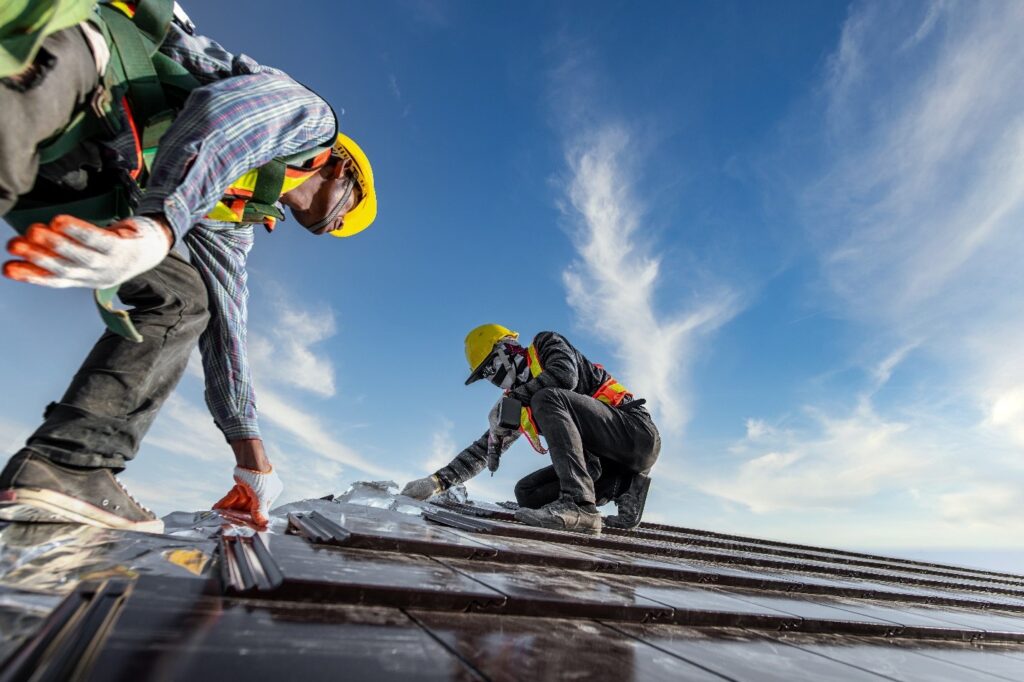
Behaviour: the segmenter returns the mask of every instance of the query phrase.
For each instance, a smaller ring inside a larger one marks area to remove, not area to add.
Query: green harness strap
[[[246,203],[243,213],[243,221],[261,222],[265,216],[271,216],[278,220],[283,220],[284,214],[275,205],[281,194],[286,174],[287,164],[283,159],[275,159],[259,169],[252,196]]]
[[[59,135],[39,146],[40,165],[59,159],[87,139],[106,136],[117,132],[114,102],[125,93],[132,106],[132,117],[139,131],[144,160],[149,166],[161,138],[173,122],[174,112],[168,104],[165,89],[179,102],[183,102],[191,90],[199,86],[198,81],[182,67],[157,51],[167,33],[173,14],[173,0],[139,0],[133,19],[114,8],[103,4],[93,9],[93,20],[103,33],[111,50],[111,57],[100,93],[105,97],[93,102],[93,106],[78,113]],[[23,200],[4,218],[22,234],[35,222],[49,222],[55,215],[67,213],[99,225],[108,225],[132,214],[126,191],[117,185],[107,192],[57,205]],[[101,318],[112,332],[132,341],[140,343],[144,339],[134,326],[127,311],[113,308],[119,286],[110,288],[94,291],[94,300]]]
[[[151,168],[160,140],[173,123],[175,112],[172,104],[180,106],[192,91],[202,84],[182,66],[157,50],[166,36],[173,14],[174,0],[139,0],[132,19],[110,5],[100,5],[93,10],[93,20],[103,33],[111,50],[111,57],[100,93],[104,96],[75,117],[61,133],[39,146],[41,164],[57,160],[86,140],[115,134],[120,117],[115,105],[125,95],[132,106],[132,117],[140,134],[143,160],[147,168]],[[23,200],[4,218],[22,234],[34,222],[48,222],[57,214],[71,214],[99,225],[108,225],[132,214],[124,188],[116,186],[103,194],[57,205]],[[253,195],[246,203],[242,221],[257,223],[269,215],[281,221],[285,215],[276,205],[282,191],[288,166],[298,166],[327,148],[323,147],[271,161],[259,169]],[[113,308],[118,286],[93,292],[100,316],[111,331],[132,341],[141,342],[143,338],[134,327],[126,311]]]

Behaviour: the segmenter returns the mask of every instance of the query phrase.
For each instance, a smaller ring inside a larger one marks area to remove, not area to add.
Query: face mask
[[[516,352],[517,347],[513,348],[501,342],[497,347],[491,361],[492,362],[490,376],[487,377],[490,382],[503,390],[508,390],[520,384],[525,383],[529,371],[525,353]]]

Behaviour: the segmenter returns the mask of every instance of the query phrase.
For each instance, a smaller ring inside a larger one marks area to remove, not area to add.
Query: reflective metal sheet
[[[277,603],[210,597],[168,581],[144,580],[137,584],[97,657],[88,679],[100,681],[155,679],[198,680],[213,679],[284,680],[474,680],[480,677],[397,609],[357,607],[323,608],[308,604]]]
[[[645,621],[671,618],[672,609],[642,596],[635,586],[622,584],[599,574],[531,566],[513,566],[453,559],[434,559],[438,562],[509,597],[501,606],[479,606],[477,610],[536,616],[602,618]]]
[[[131,578],[141,574],[176,576],[205,576],[209,573],[214,543],[210,541],[185,539],[151,534],[108,530],[72,524],[11,523],[0,527],[0,586],[12,589],[50,594],[65,594],[80,580],[116,576]]]
[[[421,555],[409,556],[397,553],[315,546],[296,536],[266,535],[264,539],[284,578],[283,585],[271,595],[277,599],[292,599],[307,602],[406,606],[465,610],[475,605],[499,606],[506,600],[502,594]]]
[[[993,653],[981,653],[975,656],[953,655],[951,659],[944,660],[928,653],[937,651],[958,652],[970,651],[954,647],[926,647],[916,643],[898,640],[882,641],[851,638],[824,637],[816,641],[801,640],[780,634],[777,639],[805,651],[856,666],[893,679],[909,682],[933,682],[937,680],[954,680],[958,682],[994,682],[999,679],[1019,680],[1024,678],[1016,673],[1024,669],[1024,662],[1015,665],[1012,659]],[[1008,672],[1017,676],[1005,677],[1002,672]]]
[[[663,625],[612,624],[612,628],[737,682],[819,682],[825,680],[867,680],[881,682],[878,676],[853,666],[827,658],[748,632],[736,630],[706,632]]]
[[[455,614],[411,610],[408,614],[457,655],[490,679],[503,682],[517,682],[521,680],[613,680],[617,682],[665,680],[721,681],[721,677],[593,621],[509,616],[496,617],[482,614]]]

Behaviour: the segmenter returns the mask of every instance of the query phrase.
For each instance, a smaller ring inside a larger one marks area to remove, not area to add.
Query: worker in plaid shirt
[[[22,233],[7,245],[14,258],[2,267],[9,279],[50,287],[118,288],[141,343],[109,330],[99,339],[62,398],[48,407],[42,424],[0,474],[0,519],[69,522],[159,532],[163,523],[129,494],[115,476],[134,455],[160,407],[180,380],[197,339],[202,354],[208,407],[236,456],[235,485],[217,505],[263,523],[282,485],[263,449],[246,346],[247,259],[257,224],[273,229],[284,205],[310,233],[348,237],[368,227],[377,213],[370,161],[350,138],[338,132],[334,111],[322,98],[280,71],[230,53],[216,43],[199,35],[176,4],[172,21],[162,26],[155,59],[168,59],[186,71],[192,85],[149,161],[134,113],[142,109],[131,89],[114,110],[116,130],[80,140],[55,161],[48,158],[46,145],[103,90],[121,92],[110,81],[117,59],[127,60],[115,30],[139,30],[152,39],[141,17],[159,13],[139,2],[89,8],[84,20],[48,35],[18,73],[0,73],[0,213]],[[61,209],[103,183],[112,184],[129,200],[129,215],[94,221]],[[53,209],[48,220],[18,224],[25,207]]]

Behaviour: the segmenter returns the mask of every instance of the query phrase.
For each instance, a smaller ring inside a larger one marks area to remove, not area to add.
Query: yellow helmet
[[[353,140],[339,132],[332,150],[333,155],[351,161],[353,176],[361,191],[362,197],[359,203],[345,215],[343,226],[339,229],[331,231],[330,234],[337,237],[350,237],[369,227],[376,217],[377,209],[377,202],[371,165],[363,150]]]
[[[470,331],[465,339],[465,353],[471,372],[465,383],[467,385],[479,379],[480,372],[484,367],[497,342],[506,337],[518,338],[519,334],[499,324],[483,324]]]

